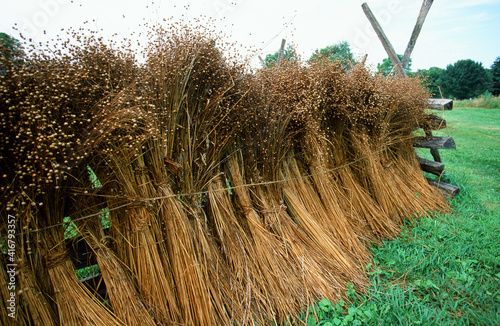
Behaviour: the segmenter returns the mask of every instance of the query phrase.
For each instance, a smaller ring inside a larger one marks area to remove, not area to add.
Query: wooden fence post
[[[401,63],[404,70],[409,63],[410,57],[416,43],[416,41],[419,35],[427,15],[432,4],[434,0],[424,0],[422,7],[415,26],[405,52]]]
[[[396,73],[399,77],[407,77],[401,62],[395,51],[393,47],[374,15],[366,3],[362,3],[362,8],[364,12],[371,24],[379,38],[390,59],[394,66]]]
[[[434,0],[424,0],[416,23],[402,60],[400,60],[386,35],[370,9],[366,3],[362,3],[362,9],[370,22],[394,66],[397,76],[402,78],[407,76],[404,70],[407,66],[426,17]],[[428,121],[424,129],[426,137],[415,137],[414,147],[418,147],[429,148],[435,162],[432,162],[428,160],[420,159],[421,168],[425,171],[439,175],[444,171],[444,166],[441,162],[440,154],[438,149],[455,149],[456,147],[453,138],[449,137],[433,137],[431,130],[442,129],[446,124],[446,120],[436,117]],[[459,190],[457,187],[440,182],[428,181],[433,185],[437,187],[446,196],[452,197],[457,194]],[[452,110],[452,101],[448,100],[438,101],[430,99],[433,108],[446,109]]]
[[[277,66],[280,66],[281,62],[282,61],[284,56],[284,52],[286,40],[284,39],[282,39],[282,41],[280,49],[278,54],[277,63],[276,61]]]
[[[263,67],[267,67],[266,63],[265,62],[260,55],[258,57]]]

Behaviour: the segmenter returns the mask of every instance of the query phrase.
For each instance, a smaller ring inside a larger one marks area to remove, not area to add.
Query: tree
[[[391,75],[395,73],[393,64],[389,57],[383,59],[382,63],[377,64],[377,69],[379,73],[384,75],[387,76]],[[406,68],[405,67],[405,71],[407,75],[411,75],[411,68],[412,60],[410,59]],[[400,54],[396,54],[399,58],[401,62],[404,56]]]
[[[458,60],[455,64],[447,66],[446,70],[441,74],[441,86],[445,96],[460,99],[474,98],[484,93],[487,89],[489,82],[488,74],[482,63],[476,62],[470,59]]]
[[[340,61],[343,66],[347,69],[349,69],[350,65],[355,63],[355,61],[348,42],[347,41],[343,41],[337,43],[333,45],[328,46],[320,50],[316,50],[308,61],[309,62],[326,58],[330,59],[332,61],[336,61],[336,60]]]
[[[19,65],[22,60],[23,53],[21,50],[21,44],[18,40],[11,36],[5,33],[0,32],[0,74],[5,74],[8,66],[14,65]]]
[[[297,57],[296,52],[292,45],[290,44],[289,43],[284,52],[282,61],[283,60],[285,60],[289,62],[295,62],[297,61]],[[266,67],[271,68],[275,66],[279,53],[278,51],[273,54],[270,54],[266,55],[264,62],[265,62]]]
[[[429,90],[433,95],[433,97],[440,98],[442,97],[442,92],[440,88],[441,80],[441,76],[444,72],[446,70],[438,67],[432,67],[427,70],[423,69],[418,71],[418,74],[425,78],[424,86],[428,88]]]
[[[0,33],[0,47],[2,56],[7,58],[9,59],[13,59],[13,56],[19,51],[21,47],[21,43],[18,40],[11,36],[5,33],[1,32]]]
[[[496,96],[500,95],[500,57],[497,57],[491,67],[491,77],[492,81],[491,85],[490,90],[491,93]]]

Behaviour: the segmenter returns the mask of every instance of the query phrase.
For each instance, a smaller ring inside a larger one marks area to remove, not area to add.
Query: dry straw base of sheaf
[[[157,30],[153,34],[142,64],[137,63],[128,50],[108,46],[93,38],[79,38],[80,44],[48,55],[39,50],[24,55],[22,64],[2,56],[5,74],[0,75],[1,119],[0,131],[1,209],[4,215],[15,214],[18,246],[19,281],[17,323],[53,325],[156,325],[175,324],[196,325],[296,323],[301,312],[322,297],[334,301],[341,298],[349,281],[362,291],[368,282],[362,268],[370,259],[366,245],[395,235],[403,221],[448,208],[445,199],[425,182],[412,148],[412,133],[425,123],[426,93],[418,80],[387,79],[374,75],[363,65],[354,65],[348,70],[337,62],[290,63],[249,74],[248,68],[225,57],[216,38],[193,30]],[[76,231],[95,255],[108,295],[102,299],[79,283],[65,245],[64,218],[70,216]],[[109,213],[109,230],[104,233],[100,215]],[[4,303],[8,298],[4,285],[0,291]],[[4,220],[1,234],[8,229]],[[2,285],[8,279],[1,273]],[[89,168],[96,174],[89,178]]]

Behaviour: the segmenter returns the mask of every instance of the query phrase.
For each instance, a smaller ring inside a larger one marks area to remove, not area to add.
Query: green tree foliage
[[[291,44],[287,44],[289,45],[285,48],[284,54],[282,60],[290,62],[296,62],[297,60],[297,56],[296,52],[294,48]],[[273,54],[268,54],[265,58],[264,62],[265,62],[266,67],[271,68],[275,66],[278,58],[279,52],[280,51],[278,51]]]
[[[493,64],[492,64],[490,72],[491,72],[491,77],[492,81],[491,85],[490,90],[491,93],[496,96],[500,95],[500,57],[497,57]]]
[[[382,63],[377,64],[377,69],[379,73],[384,75],[387,76],[395,74],[394,66],[390,58],[384,58],[382,62]],[[412,60],[410,59],[406,68],[405,67],[405,71],[407,75],[411,75],[411,68]],[[400,60],[401,62],[404,56],[400,54],[397,54]]]
[[[486,70],[480,62],[476,62],[470,59],[458,60],[455,64],[447,66],[446,70],[442,74],[440,80],[442,90],[445,96],[460,99],[474,98],[482,94],[487,90],[489,83],[489,77]]]
[[[350,69],[349,68],[351,64],[355,64],[355,60],[350,47],[349,43],[347,41],[343,41],[337,43],[333,45],[328,46],[320,50],[316,50],[308,61],[310,62],[327,58],[333,61],[339,60],[346,69]]]
[[[23,54],[21,50],[21,44],[18,40],[11,36],[5,33],[0,32],[0,73],[5,74],[7,68],[6,67],[10,65],[17,65],[21,62]]]
[[[0,47],[2,56],[7,58],[12,59],[14,55],[16,55],[19,50],[20,50],[21,44],[18,40],[11,36],[5,33],[1,32],[0,33]]]
[[[429,90],[433,95],[433,97],[438,98],[442,98],[443,95],[441,89],[440,91],[441,76],[445,70],[441,68],[437,67],[432,67],[427,70],[426,69],[420,70],[419,69],[418,74],[425,78],[424,84]]]

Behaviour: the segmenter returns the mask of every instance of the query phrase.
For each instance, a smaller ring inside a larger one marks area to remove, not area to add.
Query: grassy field
[[[452,210],[449,214],[440,214],[406,225],[398,238],[372,248],[373,262],[366,267],[372,282],[367,294],[359,294],[349,289],[350,304],[340,301],[335,306],[326,300],[313,307],[321,319],[318,324],[311,316],[307,325],[500,325],[500,109],[457,108],[444,113],[449,128],[436,134],[452,136],[457,144],[457,150],[441,151],[441,157],[447,168],[443,180],[460,187],[461,193],[450,202]],[[421,150],[420,155],[430,158],[428,151]]]

